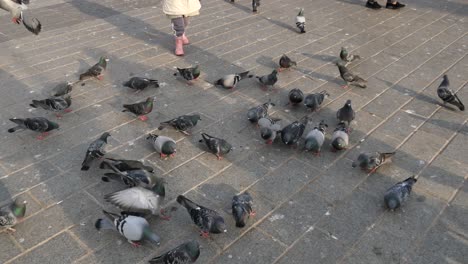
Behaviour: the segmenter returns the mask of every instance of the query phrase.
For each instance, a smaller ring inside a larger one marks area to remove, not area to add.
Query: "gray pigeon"
[[[22,22],[26,29],[37,36],[41,32],[42,26],[40,22],[37,18],[33,18],[29,21],[29,15],[27,9],[28,9],[27,4],[30,2],[27,0],[0,0],[0,8],[10,13],[12,17],[12,22],[18,24]]]
[[[292,105],[296,105],[300,103],[304,100],[304,95],[302,91],[300,89],[296,88],[294,89],[293,89],[289,92],[288,97],[289,100],[288,105],[290,104]]]
[[[95,159],[104,157],[105,153],[106,155],[105,148],[106,143],[107,145],[107,140],[111,133],[105,132],[96,140],[91,143],[88,148],[86,153],[85,158],[82,164],[81,171],[85,171],[89,170],[91,164]]]
[[[248,75],[249,71],[244,72],[235,74],[230,74],[223,77],[215,82],[215,85],[218,85],[228,89],[232,89],[235,88],[238,83],[242,80],[247,78],[251,78],[254,76],[252,75]]]
[[[363,170],[367,171],[368,173],[372,173],[376,171],[379,167],[387,163],[391,162],[391,157],[395,155],[395,152],[386,153],[374,152],[372,153],[362,153],[358,156],[357,161],[352,162],[352,167],[354,168],[358,166]]]
[[[217,159],[220,160],[223,158],[222,155],[228,154],[233,148],[226,140],[219,138],[214,137],[209,135],[205,133],[202,133],[202,139],[198,142],[204,142],[210,151],[211,152],[215,155],[216,155]]]
[[[193,263],[197,260],[200,255],[200,246],[198,242],[194,240],[186,242],[173,249],[169,250],[169,251],[157,257],[153,258],[148,262],[151,264],[186,264]]]
[[[127,212],[122,212],[120,215],[108,212],[103,210],[103,214],[107,217],[103,219],[99,219],[95,222],[95,226],[98,231],[102,229],[107,229],[116,230],[123,236],[127,239],[129,243],[136,247],[141,246],[140,241],[146,239],[158,246],[160,245],[160,237],[153,232],[150,228],[149,224],[146,219],[142,217],[138,214]]]
[[[247,115],[248,120],[253,123],[258,122],[262,117],[266,117],[268,116],[268,112],[275,104],[270,101],[260,105],[259,105],[248,110]]]
[[[297,27],[300,31],[300,33],[306,33],[305,28],[306,18],[305,20],[304,14],[304,10],[305,9],[301,8],[297,16],[296,17],[296,25]]]
[[[386,206],[391,210],[397,209],[398,208],[408,199],[412,189],[412,187],[417,181],[417,176],[413,176],[401,182],[399,182],[387,190],[384,197],[384,201]]]
[[[235,195],[232,200],[232,212],[236,223],[236,227],[243,228],[246,224],[246,218],[252,216],[256,214],[252,207],[253,205],[253,200],[251,196],[248,192],[245,192],[239,195]]]
[[[283,54],[279,61],[280,68],[277,70],[280,72],[284,69],[289,69],[293,66],[297,66],[297,62],[291,60],[287,55]]]
[[[106,158],[101,162],[100,167],[100,169],[113,169],[114,167],[121,171],[140,170],[145,170],[151,172],[155,171],[154,170],[151,166],[147,166],[142,163],[142,162],[135,160],[128,160],[118,159]]]
[[[20,220],[25,216],[27,202],[18,198],[13,202],[13,203],[9,204],[4,207],[0,208],[0,230],[5,229],[12,232],[16,232],[17,231],[13,228],[18,222]]]
[[[305,116],[298,121],[295,121],[281,130],[281,138],[284,144],[289,145],[297,145],[299,142],[299,140],[303,134],[307,124],[309,121],[309,116]]]
[[[131,79],[123,83],[123,86],[136,90],[136,94],[137,93],[147,88],[152,87],[157,88],[159,87],[159,83],[158,80],[145,78],[143,77],[132,77]]]
[[[305,139],[305,150],[314,152],[317,156],[320,155],[320,151],[325,139],[325,132],[328,126],[324,121],[323,119],[319,124],[318,127],[316,127],[308,133]]]
[[[164,211],[161,207],[165,197],[165,183],[164,178],[156,177],[156,182],[152,189],[147,189],[143,187],[138,186],[107,194],[103,197],[106,201],[123,210],[128,211],[155,215],[159,216],[163,219],[167,220],[170,218],[164,214]]]
[[[104,75],[104,71],[106,70],[109,59],[107,57],[103,56],[102,56],[97,64],[94,65],[84,73],[80,74],[79,79],[81,81],[92,78],[97,78],[98,80],[102,80]]]
[[[195,203],[182,195],[177,196],[177,202],[186,208],[192,220],[201,230],[201,236],[208,238],[210,233],[215,233],[215,234],[227,232],[226,226],[223,218],[215,211],[202,206]]]
[[[461,101],[458,97],[457,94],[452,91],[449,87],[449,80],[447,75],[445,75],[444,74],[442,83],[438,86],[437,92],[438,96],[443,100],[444,104],[448,103],[454,105],[460,109],[461,111],[465,111],[465,107]]]
[[[349,143],[349,130],[344,122],[340,122],[337,127],[334,131],[331,141],[332,149],[333,151],[342,150],[346,149],[348,147]]]
[[[156,135],[157,134],[149,134],[146,138],[146,140],[150,141],[155,149],[160,155],[161,158],[164,158],[168,156],[173,157],[174,157],[176,152],[177,152],[176,147],[176,141],[169,137]]]
[[[340,73],[341,78],[346,82],[346,85],[342,86],[344,88],[348,88],[349,83],[350,84],[361,88],[365,88],[367,87],[366,83],[367,83],[365,80],[349,71],[343,63],[344,62],[336,62],[335,64],[337,65]]]
[[[161,125],[169,125],[173,127],[177,130],[187,135],[190,135],[187,131],[191,129],[197,125],[198,121],[202,120],[199,114],[194,114],[192,115],[183,115],[173,119],[163,122],[161,122]],[[163,127],[158,128],[161,130]]]
[[[62,112],[60,111],[69,112],[73,111],[68,107],[70,107],[72,102],[71,99],[70,95],[66,95],[62,97],[55,97],[42,100],[32,100],[32,104],[30,104],[31,107],[36,108],[41,108],[45,110],[56,112]],[[59,114],[55,115],[59,118],[63,117]]]
[[[31,118],[28,118],[24,119],[16,118],[8,119],[18,125],[14,127],[7,130],[10,134],[18,130],[23,130],[28,129],[36,132],[40,132],[42,134],[36,138],[39,140],[43,140],[49,133],[51,131],[60,128],[58,124],[47,119],[42,117],[35,117]]]
[[[262,76],[256,76],[256,77],[259,81],[261,83],[262,87],[263,90],[267,90],[268,85],[269,86],[273,87],[278,80],[277,76],[278,72],[277,70],[273,70],[270,74]]]
[[[345,121],[348,123],[348,127],[350,127],[351,122],[355,119],[355,113],[353,109],[352,110],[351,100],[347,100],[344,106],[338,110],[336,116],[339,121],[340,122]]]
[[[194,84],[192,82],[193,80],[197,80],[201,73],[201,72],[198,65],[196,65],[196,66],[188,68],[177,68],[178,73],[174,73],[174,76],[177,76],[177,74],[181,75],[187,82],[190,85]]]
[[[281,126],[277,123],[282,119],[275,119],[268,117],[263,117],[258,121],[258,125],[260,128],[260,132],[261,136],[266,142],[266,144],[272,144],[273,142],[276,138],[278,133],[281,133]]]
[[[158,180],[155,174],[152,173],[143,169],[124,170],[120,170],[110,162],[106,164],[115,172],[111,173],[105,173],[103,178],[101,179],[105,182],[109,182],[110,180],[121,181],[125,184],[130,187],[140,186],[149,189],[153,188],[156,184]]]
[[[63,96],[67,94],[71,93],[75,83],[67,82],[63,82],[58,84],[51,90],[50,95],[54,97]]]
[[[316,93],[307,95],[304,100],[304,105],[311,111],[317,111],[323,102],[329,95],[326,91],[321,91],[320,93]]]
[[[346,48],[342,47],[340,52],[340,56],[341,60],[347,63],[354,62],[352,61],[357,60],[361,59],[359,55],[357,55],[349,54]]]

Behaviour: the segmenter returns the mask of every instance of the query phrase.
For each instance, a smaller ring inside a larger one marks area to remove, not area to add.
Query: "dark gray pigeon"
[[[0,230],[4,230],[5,229],[8,231],[12,232],[16,232],[17,231],[13,228],[18,222],[20,220],[25,216],[27,202],[24,200],[17,198],[14,202],[5,206],[1,208],[0,209]]]
[[[151,172],[155,171],[154,170],[151,166],[147,166],[142,163],[142,162],[135,160],[128,160],[118,159],[106,158],[101,162],[100,167],[100,169],[113,169],[113,166],[114,167],[121,171],[140,170],[145,170]]]
[[[281,138],[284,144],[289,145],[297,145],[299,142],[299,140],[303,134],[307,124],[309,121],[309,116],[305,116],[298,121],[295,121],[281,130]]]
[[[387,163],[391,162],[391,157],[395,155],[395,152],[384,153],[376,152],[367,152],[363,153],[360,153],[360,154],[357,159],[357,161],[352,162],[352,167],[354,168],[358,166],[363,170],[364,170],[369,173],[373,173],[374,172],[381,166]]]
[[[181,132],[187,135],[191,135],[187,132],[189,130],[196,126],[199,120],[200,122],[201,118],[199,114],[194,114],[192,115],[183,115],[173,119],[163,122],[161,122],[161,125],[165,125],[169,125],[176,129],[176,130]],[[163,126],[161,126],[159,130],[163,129]]]
[[[311,111],[318,111],[318,110],[324,101],[329,95],[326,91],[321,91],[320,93],[316,93],[307,95],[304,100],[304,105]]]
[[[201,236],[208,238],[210,233],[218,234],[227,232],[226,226],[223,218],[215,211],[202,206],[195,203],[182,195],[177,196],[177,202],[186,208],[192,220],[201,230]]]
[[[205,133],[202,133],[202,139],[198,142],[204,142],[210,151],[211,152],[215,155],[216,155],[217,159],[220,160],[223,158],[222,155],[228,154],[233,148],[226,140],[219,138],[214,137],[209,135]]]
[[[63,82],[58,84],[51,90],[50,95],[54,97],[63,96],[68,94],[72,92],[73,88],[75,83],[67,82]]]
[[[288,105],[290,104],[292,105],[296,105],[300,103],[304,100],[304,95],[302,91],[300,89],[296,88],[294,89],[293,89],[289,92],[288,97],[289,100]]]
[[[113,173],[105,173],[103,178],[101,179],[105,182],[109,182],[111,180],[117,181],[121,181],[125,184],[130,187],[140,186],[149,189],[153,188],[157,184],[158,179],[154,173],[142,169],[124,170],[120,170],[110,162],[106,163],[113,171]]]
[[[131,79],[123,83],[123,86],[136,90],[136,94],[137,93],[147,88],[152,87],[157,88],[159,87],[159,83],[158,80],[141,77],[132,77]]]
[[[188,264],[193,263],[197,260],[200,255],[200,246],[198,242],[194,240],[186,242],[167,252],[157,257],[153,258],[148,262],[151,264]]]
[[[14,118],[8,119],[18,125],[14,127],[9,129],[8,130],[9,134],[19,130],[24,130],[26,129],[41,133],[42,134],[36,138],[39,140],[43,140],[49,133],[51,131],[60,128],[58,124],[47,119],[42,117],[35,117],[31,118],[22,119],[18,118]]]
[[[104,71],[106,70],[109,59],[107,57],[103,56],[102,56],[97,64],[93,65],[92,67],[82,74],[80,75],[79,80],[81,81],[92,78],[97,78],[98,80],[102,80],[104,75]]]
[[[304,16],[304,10],[305,9],[301,8],[297,16],[296,17],[296,25],[297,27],[300,31],[300,33],[306,33],[305,28],[306,20]]]
[[[331,141],[332,149],[333,151],[342,150],[346,149],[348,147],[349,143],[349,130],[344,122],[340,122],[337,127],[334,131]]]
[[[342,86],[342,88],[348,88],[348,84],[353,85],[362,88],[366,88],[367,86],[367,81],[349,71],[343,63],[344,62],[336,62],[335,64],[337,65],[340,73],[341,78],[346,82],[346,85]]]
[[[359,55],[357,55],[349,54],[349,53],[346,48],[342,47],[340,52],[340,56],[341,60],[345,62],[345,63],[349,63],[355,61],[353,60],[357,60],[361,59]]]
[[[41,108],[48,111],[59,112],[63,111],[65,112],[69,112],[73,111],[68,107],[70,107],[72,102],[71,99],[70,95],[66,95],[62,97],[55,97],[42,100],[32,100],[32,103],[29,105],[34,108]],[[63,117],[59,113],[55,115],[59,118]]]
[[[350,127],[351,122],[355,119],[355,113],[353,109],[351,104],[351,100],[347,100],[344,106],[338,110],[336,116],[339,121],[340,122],[345,121],[348,123],[348,127]]]
[[[150,142],[151,142],[156,151],[159,153],[161,158],[164,158],[168,156],[173,157],[174,157],[177,151],[176,146],[176,141],[170,137],[162,136],[154,134],[147,134],[149,135],[145,138]]]
[[[122,210],[147,214],[150,214],[158,216],[165,220],[169,220],[169,216],[166,216],[162,208],[162,204],[165,198],[165,183],[164,178],[156,177],[156,182],[153,188],[149,189],[139,186],[126,189],[108,194],[104,195],[104,199],[108,202],[121,209]]]
[[[121,112],[130,112],[136,115],[140,120],[145,121],[149,118],[146,115],[152,112],[154,103],[156,101],[156,97],[148,97],[145,101],[136,103],[134,104],[124,104],[123,106],[125,109]]]
[[[247,78],[251,78],[254,76],[252,75],[248,75],[249,71],[244,72],[235,74],[230,74],[223,77],[215,82],[215,85],[218,85],[228,89],[232,89],[235,88],[238,83],[242,80]]]
[[[399,182],[387,190],[384,197],[384,201],[386,206],[391,210],[397,209],[398,208],[408,199],[412,189],[412,187],[417,181],[417,176],[413,176],[401,182]]]
[[[25,28],[33,34],[37,35],[41,32],[42,26],[40,22],[37,18],[33,18],[29,19],[30,15],[27,13],[29,13],[27,5],[30,2],[27,0],[0,0],[0,8],[10,13],[12,17],[12,22],[19,25],[22,22]]]
[[[246,218],[252,216],[256,214],[252,207],[253,205],[253,200],[251,196],[248,192],[245,192],[239,195],[235,195],[232,200],[232,212],[236,223],[236,227],[243,228],[246,224]]]
[[[105,132],[96,140],[91,143],[88,148],[86,153],[85,158],[82,164],[81,171],[85,171],[89,170],[91,163],[96,159],[104,157],[106,153],[105,148],[106,143],[107,145],[108,136],[109,138],[110,134],[111,133]]]
[[[280,72],[284,69],[289,69],[293,66],[297,66],[297,62],[291,60],[287,55],[283,54],[279,61],[280,69],[279,67],[278,72]]]
[[[266,117],[268,116],[268,112],[275,104],[270,101],[260,105],[259,105],[248,110],[247,115],[248,120],[253,123],[258,122],[262,117]]]
[[[146,239],[158,246],[160,245],[160,237],[153,232],[150,228],[149,224],[146,219],[142,217],[138,214],[127,212],[122,212],[120,215],[108,212],[103,210],[103,214],[107,217],[103,219],[99,219],[95,222],[95,226],[98,231],[102,229],[109,229],[118,231],[119,233],[127,239],[129,243],[136,247],[141,246],[140,241]]]
[[[198,65],[194,66],[196,67],[182,68],[177,68],[178,73],[174,73],[174,76],[178,76],[176,75],[178,74],[184,78],[187,82],[190,85],[194,84],[192,82],[193,80],[197,80],[201,73]]]
[[[447,75],[445,75],[444,74],[442,83],[438,86],[437,92],[438,96],[443,100],[444,104],[448,103],[453,105],[460,109],[461,111],[465,111],[465,107],[461,101],[458,97],[457,94],[452,91],[449,87],[449,80]]]
[[[258,121],[258,125],[260,128],[260,134],[262,138],[267,142],[264,143],[268,144],[272,144],[273,142],[276,138],[278,133],[281,133],[281,127],[279,123],[278,122],[282,119],[274,119],[270,117],[263,117]]]
[[[273,70],[270,74],[262,76],[256,76],[262,86],[263,91],[268,89],[268,86],[273,87],[276,83],[278,80],[277,76],[278,72],[277,70]]]
[[[317,156],[320,155],[321,148],[323,145],[325,138],[325,132],[328,127],[328,126],[323,119],[317,127],[316,127],[308,133],[305,139],[305,151],[310,151],[314,152]]]

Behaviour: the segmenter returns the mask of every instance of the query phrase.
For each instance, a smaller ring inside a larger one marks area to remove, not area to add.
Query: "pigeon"
[[[73,89],[74,83],[68,82],[63,82],[58,84],[51,90],[51,91],[50,95],[53,97],[57,97],[66,95],[70,93],[71,93],[72,89]]]
[[[192,85],[192,80],[197,80],[197,79],[200,75],[200,70],[198,65],[194,66],[196,67],[184,68],[177,68],[178,73],[174,73],[174,76],[178,76],[176,75],[179,74],[187,81],[189,85]]]
[[[25,215],[27,202],[18,198],[14,201],[14,202],[5,206],[1,208],[0,209],[0,230],[5,229],[11,232],[15,232],[17,231],[13,228]]]
[[[304,100],[304,96],[303,92],[299,89],[295,88],[290,91],[288,95],[289,100],[288,105],[290,104],[292,105],[296,105],[300,103]]]
[[[43,140],[49,133],[51,131],[60,128],[58,124],[47,119],[42,117],[35,117],[31,118],[27,118],[23,119],[18,118],[14,118],[8,119],[18,125],[17,126],[9,129],[8,130],[9,133],[12,133],[18,130],[23,130],[27,129],[38,132],[41,132],[41,135],[36,138],[39,140]]]
[[[161,122],[161,125],[169,125],[173,127],[177,130],[187,135],[191,135],[186,131],[191,129],[197,125],[198,121],[202,120],[199,114],[194,114],[192,115],[183,115],[173,119],[163,122]]]
[[[297,66],[297,64],[296,62],[291,60],[289,57],[284,54],[283,54],[279,61],[280,68],[278,70],[280,73],[282,70],[283,69],[289,69],[293,66]]]
[[[72,110],[68,108],[70,107],[72,102],[71,99],[70,95],[65,95],[67,96],[59,97],[54,97],[42,100],[32,100],[32,104],[30,104],[31,107],[36,108],[42,108],[49,111],[58,112],[62,111],[67,112],[71,112]],[[55,115],[59,118],[63,117],[59,114]]]
[[[299,140],[304,132],[304,131],[309,120],[309,116],[305,116],[298,121],[295,121],[281,130],[281,138],[284,144],[289,145],[297,145]]]
[[[122,110],[122,112],[130,112],[136,115],[140,120],[145,121],[149,119],[146,115],[150,113],[153,109],[153,105],[156,100],[156,97],[149,97],[144,101],[133,104],[125,104],[122,106],[126,109]]]
[[[378,152],[374,152],[372,153],[362,153],[358,156],[357,161],[352,162],[352,167],[354,168],[358,166],[363,170],[367,171],[368,173],[372,173],[376,171],[379,167],[387,163],[391,162],[391,157],[395,155],[395,152],[383,153]]]
[[[157,88],[159,87],[159,83],[158,80],[151,79],[140,77],[132,77],[132,78],[124,83],[123,82],[123,86],[136,90],[137,93],[147,88],[152,87]]]
[[[305,139],[305,149],[306,151],[310,151],[314,152],[318,157],[320,155],[320,151],[325,139],[325,132],[328,126],[324,121],[325,120],[322,120],[317,127],[316,127],[308,133]]]
[[[460,109],[461,111],[465,111],[465,107],[461,101],[456,94],[449,87],[449,80],[447,75],[445,75],[444,74],[442,83],[438,86],[437,92],[438,96],[443,100],[444,104],[448,103],[454,105]]]
[[[194,240],[191,240],[180,245],[173,249],[172,249],[165,253],[150,260],[149,261],[150,264],[186,264],[193,263],[197,260],[200,255],[200,246],[198,242]]]
[[[154,186],[150,189],[139,186],[134,187],[118,191],[105,195],[104,198],[106,201],[123,210],[127,211],[156,215],[160,217],[165,220],[169,220],[169,216],[165,216],[164,211],[161,207],[165,197],[165,183],[164,178],[156,177],[156,182]]]
[[[224,155],[230,152],[233,148],[226,140],[219,138],[214,137],[209,135],[205,133],[202,133],[202,139],[198,142],[204,142],[210,151],[215,155],[216,155],[217,159],[220,160],[222,159],[222,155]]]
[[[349,130],[344,122],[340,122],[334,132],[331,139],[332,151],[343,150],[347,148],[349,143]]]
[[[260,5],[260,0],[252,0],[252,9],[254,13],[257,13],[257,9]]]
[[[304,100],[304,105],[311,111],[318,111],[319,108],[323,102],[329,95],[326,91],[321,91],[320,93],[316,93],[307,95]]]
[[[252,108],[248,110],[247,115],[248,120],[252,123],[258,122],[262,117],[266,117],[268,116],[268,112],[275,104],[270,101]]]
[[[127,212],[121,212],[120,215],[108,212],[103,209],[103,213],[107,217],[103,219],[98,219],[95,223],[95,228],[99,231],[102,229],[107,229],[116,230],[123,236],[127,239],[129,243],[136,247],[141,246],[140,241],[146,239],[158,246],[160,245],[160,237],[153,232],[150,228],[149,224],[146,219],[142,217],[138,214]]]
[[[177,196],[177,202],[186,208],[192,220],[201,230],[201,235],[206,238],[208,238],[210,233],[218,234],[227,232],[226,226],[223,218],[215,211],[202,206],[195,203],[182,195]]]
[[[256,214],[254,210],[252,208],[253,204],[253,200],[251,196],[248,192],[245,192],[239,195],[235,195],[232,200],[232,213],[234,217],[236,223],[236,227],[240,228],[245,227],[246,223],[246,217],[254,216]]]
[[[215,82],[214,84],[217,85],[221,86],[228,89],[232,89],[235,88],[238,83],[242,80],[247,78],[251,78],[254,76],[252,75],[248,75],[249,71],[244,72],[235,74],[230,74],[223,77]]]
[[[259,81],[261,83],[262,87],[263,90],[267,90],[268,85],[269,86],[273,87],[278,80],[277,76],[278,72],[277,70],[273,70],[270,74],[262,76],[256,76],[256,77]]]
[[[336,116],[339,121],[340,122],[345,121],[348,123],[348,127],[349,127],[351,123],[355,118],[355,113],[353,109],[352,110],[351,100],[347,100],[344,106],[338,110]]]
[[[105,153],[106,154],[105,150],[105,146],[107,143],[108,138],[111,134],[107,132],[105,132],[96,140],[91,143],[88,148],[86,153],[85,158],[82,164],[81,171],[85,171],[89,170],[91,164],[95,159],[104,157]]]
[[[346,83],[347,84],[341,87],[344,88],[348,88],[349,83],[350,84],[361,88],[365,88],[367,87],[366,83],[367,83],[365,80],[349,71],[346,67],[342,62],[336,62],[335,64],[337,65],[340,72],[340,75],[342,78]]]
[[[357,55],[349,54],[345,47],[341,47],[340,56],[341,60],[345,62],[346,64],[355,61],[353,60],[357,60],[361,59],[359,55]]]
[[[301,8],[297,16],[296,17],[296,25],[297,27],[300,31],[300,33],[306,33],[305,29],[305,25],[306,21],[304,15],[304,10],[305,9]]]
[[[98,80],[102,80],[103,78],[104,71],[106,70],[109,59],[107,57],[103,56],[102,56],[97,64],[93,65],[92,67],[82,74],[80,75],[79,80],[81,81],[92,78],[97,78]]]
[[[111,173],[105,173],[103,178],[101,179],[105,182],[109,182],[111,179],[117,181],[122,181],[126,185],[130,187],[140,186],[149,189],[153,188],[156,185],[157,179],[156,175],[151,172],[147,171],[143,169],[136,169],[132,170],[122,171],[117,168],[111,163],[106,164],[115,172]]]
[[[150,141],[155,149],[160,155],[161,158],[164,158],[168,156],[173,157],[174,157],[176,152],[177,152],[176,147],[176,141],[173,139],[169,137],[156,135],[157,134],[149,134],[146,138],[146,140]]]
[[[384,201],[386,206],[391,210],[393,210],[399,208],[408,198],[411,192],[412,188],[413,185],[417,182],[417,178],[416,176],[412,176],[401,182],[399,182],[387,190],[384,196]]]
[[[258,121],[258,125],[260,128],[260,134],[262,138],[267,142],[264,143],[268,144],[272,144],[274,140],[275,140],[278,133],[281,133],[281,129],[280,124],[276,123],[282,119],[275,119],[268,117],[263,117]]]
[[[120,171],[141,170],[145,170],[151,172],[155,171],[154,170],[151,166],[147,166],[142,163],[142,162],[135,160],[125,160],[119,159],[105,158],[101,163],[99,167],[101,169],[111,169],[116,168]]]
[[[29,15],[27,11],[28,8],[27,5],[30,2],[26,0],[0,0],[0,8],[10,13],[12,17],[12,22],[18,24],[18,25],[22,22],[25,28],[33,34],[37,35],[41,32],[42,26],[40,22],[37,18],[33,18],[29,21]]]

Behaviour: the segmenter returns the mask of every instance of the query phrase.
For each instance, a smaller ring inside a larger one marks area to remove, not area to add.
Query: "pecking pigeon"
[[[206,238],[208,238],[210,233],[215,233],[215,234],[227,232],[226,226],[223,218],[215,211],[202,206],[195,203],[182,195],[177,196],[177,202],[186,208],[192,220],[201,230],[201,235]]]
[[[27,202],[18,198],[13,202],[13,203],[9,204],[4,207],[0,208],[0,230],[5,229],[12,232],[16,232],[17,231],[13,228],[25,215]]]
[[[157,134],[149,134],[146,138],[146,140],[150,141],[155,149],[160,155],[161,158],[168,157],[166,156],[174,157],[176,152],[177,152],[176,148],[176,144],[175,140],[169,137],[156,135]]]
[[[277,76],[278,72],[277,70],[273,70],[270,74],[262,76],[256,76],[262,86],[263,91],[264,90],[267,90],[268,85],[269,86],[273,87],[278,80]]]
[[[417,178],[416,176],[412,176],[401,182],[399,182],[387,190],[384,196],[384,201],[386,206],[391,210],[397,209],[399,207],[408,199],[412,189],[412,186],[417,182]]]
[[[275,119],[268,117],[263,117],[258,121],[258,125],[260,128],[260,134],[262,138],[266,141],[266,144],[272,144],[276,138],[278,133],[281,133],[281,129],[280,124],[276,123],[282,119]]]
[[[326,91],[321,91],[320,93],[316,93],[307,95],[304,100],[304,105],[311,111],[318,111],[319,108],[323,102],[329,95]]]
[[[151,87],[158,88],[159,86],[159,84],[158,80],[151,79],[140,77],[132,77],[131,79],[123,83],[123,86],[136,90],[137,93],[147,88]]]
[[[187,131],[191,129],[197,125],[198,121],[202,120],[199,114],[194,114],[192,115],[183,115],[173,119],[163,122],[161,122],[161,125],[169,125],[176,129],[176,130],[181,132],[187,135],[190,135]]]
[[[138,214],[127,212],[122,212],[120,215],[108,212],[103,210],[103,214],[107,217],[103,219],[99,219],[95,222],[95,226],[98,231],[102,229],[109,229],[118,231],[119,233],[127,239],[129,243],[136,247],[141,246],[139,242],[146,239],[158,246],[160,245],[160,237],[153,232],[150,228],[149,224],[146,219],[142,217]]]
[[[367,83],[365,80],[349,71],[346,67],[342,62],[337,62],[334,64],[336,64],[339,70],[341,78],[346,82],[346,85],[342,86],[342,88],[348,88],[349,83],[350,84],[361,88],[365,88],[367,87],[366,83]]]
[[[297,16],[296,17],[296,25],[297,27],[300,31],[300,33],[306,33],[305,29],[305,25],[306,21],[304,15],[304,10],[305,9],[301,8]]]
[[[316,127],[308,133],[305,139],[305,151],[310,151],[314,152],[317,156],[320,155],[321,148],[324,142],[325,138],[325,132],[328,127],[328,126],[323,120],[319,123],[318,127]]]
[[[187,80],[188,84],[191,85],[193,80],[197,80],[201,73],[198,65],[194,66],[196,67],[184,68],[177,68],[178,73],[174,73],[174,76],[178,76],[176,75],[179,74],[186,80]]]
[[[395,155],[395,152],[383,153],[378,152],[374,152],[372,153],[362,153],[358,156],[357,161],[352,162],[352,167],[354,168],[358,166],[363,170],[367,171],[368,173],[372,173],[376,171],[379,167],[387,163],[391,162],[391,157]]]
[[[444,104],[448,103],[454,105],[460,109],[461,111],[465,111],[465,107],[461,101],[458,97],[457,94],[452,91],[449,87],[449,80],[447,75],[445,75],[444,74],[442,83],[438,86],[437,92],[438,96],[443,100]]]
[[[126,185],[130,187],[140,186],[149,189],[153,188],[156,184],[158,179],[157,179],[156,175],[151,172],[147,171],[143,169],[125,170],[121,171],[111,163],[106,164],[115,172],[111,173],[105,173],[103,178],[101,179],[105,182],[109,182],[110,180],[121,181]]]
[[[12,133],[18,130],[23,130],[28,129],[36,132],[40,132],[42,134],[36,138],[42,140],[47,136],[49,132],[60,127],[59,126],[58,124],[47,119],[42,117],[34,117],[32,118],[28,118],[24,119],[16,118],[8,119],[18,125],[17,126],[9,129],[8,130],[9,133]]]
[[[346,149],[348,147],[349,143],[349,130],[344,122],[340,122],[337,127],[334,131],[331,141],[332,149],[333,151],[342,150]]]
[[[290,104],[292,105],[296,105],[300,103],[304,100],[304,95],[303,93],[300,89],[296,88],[290,91],[288,95],[289,100],[288,105]]]
[[[215,82],[214,84],[217,85],[221,86],[228,89],[232,89],[235,88],[238,83],[242,80],[247,78],[251,78],[254,76],[252,75],[248,75],[249,71],[244,72],[235,74],[230,74],[223,77]]]
[[[66,95],[70,93],[71,93],[72,90],[75,83],[67,82],[63,82],[58,84],[53,88],[52,89],[50,95],[53,97],[57,97]]]
[[[340,56],[341,60],[345,62],[346,64],[355,61],[353,60],[357,60],[361,59],[359,55],[357,55],[349,54],[346,48],[342,47],[340,52]]]
[[[232,213],[236,223],[236,227],[243,228],[246,224],[246,218],[255,215],[255,212],[252,207],[253,205],[253,200],[251,196],[248,192],[245,192],[239,195],[235,195],[232,200]]]
[[[154,102],[156,101],[156,97],[149,97],[144,101],[133,104],[125,104],[122,106],[126,109],[122,110],[122,112],[130,112],[136,115],[140,120],[145,121],[149,119],[146,115],[150,113],[153,109]]]
[[[258,122],[262,117],[266,117],[268,116],[268,112],[275,104],[270,101],[252,108],[248,110],[247,115],[248,120],[252,123]]]
[[[345,121],[348,123],[348,127],[350,127],[351,122],[355,119],[355,113],[353,109],[351,104],[351,100],[347,100],[344,106],[338,110],[336,116],[339,122]]]
[[[306,126],[309,121],[309,116],[305,116],[298,121],[295,121],[281,130],[281,138],[284,144],[289,145],[297,145],[299,142],[299,140],[304,132]]]
[[[95,159],[104,157],[105,153],[106,154],[105,150],[105,146],[107,143],[108,138],[111,134],[107,132],[105,132],[96,140],[91,143],[88,148],[86,153],[85,158],[82,164],[81,171],[85,171],[89,170],[91,164]]]
[[[222,159],[222,155],[228,154],[233,148],[226,140],[219,138],[214,137],[209,135],[205,133],[202,133],[202,139],[198,142],[204,142],[210,151],[211,152],[215,155],[216,155],[217,159],[220,160]]]
[[[150,260],[149,261],[150,264],[188,264],[193,263],[197,260],[200,255],[200,246],[198,242],[194,240],[191,240],[180,245],[175,248],[170,250],[165,253]]]
[[[291,60],[287,55],[283,54],[279,61],[280,68],[277,70],[280,72],[284,69],[289,69],[293,66],[297,66],[297,64],[296,62]]]
[[[0,8],[10,13],[12,17],[12,22],[18,24],[22,22],[25,28],[33,34],[37,35],[41,32],[42,26],[40,22],[37,18],[33,18],[29,21],[29,15],[27,9],[28,9],[27,5],[30,1],[22,0],[0,0]]]
[[[92,78],[97,78],[98,80],[102,80],[103,78],[104,71],[106,70],[109,59],[107,57],[103,56],[102,56],[97,64],[94,65],[89,69],[85,72],[80,75],[79,80],[81,81]]]
[[[65,112],[71,112],[71,109],[69,109],[72,103],[70,95],[66,95],[62,97],[55,97],[42,100],[32,100],[32,104],[30,104],[31,107],[36,108],[41,108],[49,111],[58,112],[64,111]],[[59,114],[55,115],[59,118],[63,117]]]

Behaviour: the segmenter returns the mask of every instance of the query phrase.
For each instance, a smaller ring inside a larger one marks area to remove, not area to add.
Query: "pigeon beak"
[[[355,169],[357,165],[354,161],[352,164],[353,169],[354,167]]]

